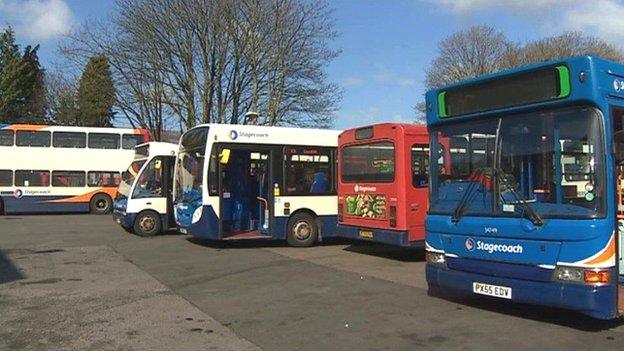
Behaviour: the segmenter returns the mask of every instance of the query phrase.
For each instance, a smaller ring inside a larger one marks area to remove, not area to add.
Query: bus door
[[[428,196],[429,154],[429,148],[428,137],[424,135],[406,135],[406,141],[407,153],[409,161],[409,174],[406,180],[406,185],[407,225],[409,232],[409,241],[424,240],[424,221],[427,210]]]
[[[166,216],[167,220],[166,223],[162,223],[167,227],[175,227],[175,223],[173,204],[173,182],[175,162],[175,156],[163,156],[163,191],[166,197]]]
[[[619,277],[618,296],[618,309],[620,314],[624,314],[624,107],[613,107],[611,111],[613,120],[614,149],[616,170],[616,195],[617,235],[617,254],[616,256],[617,260]]]
[[[271,148],[236,144],[222,147],[220,153],[220,178],[219,182],[220,206],[220,223],[222,239],[237,239],[269,237],[271,210],[273,206],[273,197],[270,187],[273,183],[271,179]]]

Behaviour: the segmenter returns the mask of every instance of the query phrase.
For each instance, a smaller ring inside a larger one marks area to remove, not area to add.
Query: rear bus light
[[[340,222],[344,221],[343,220],[343,204],[340,204],[339,202],[337,209],[337,220]]]
[[[392,227],[396,227],[397,223],[397,217],[396,219],[397,213],[397,211],[396,206],[392,205],[389,209],[389,225]]]

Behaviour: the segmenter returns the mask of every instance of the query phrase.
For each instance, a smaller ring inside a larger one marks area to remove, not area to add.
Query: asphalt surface
[[[603,322],[565,311],[513,304],[487,299],[427,296],[422,252],[356,242],[332,241],[316,247],[304,249],[291,248],[280,242],[256,242],[220,243],[198,242],[187,236],[171,234],[145,239],[126,233],[107,216],[73,215],[52,216],[20,216],[0,217],[0,315],[9,311],[10,300],[1,289],[31,279],[14,255],[21,250],[72,250],[82,248],[106,249],[125,260],[133,269],[120,269],[123,277],[144,274],[159,283],[173,295],[182,298],[224,328],[224,339],[207,341],[224,348],[233,345],[219,342],[251,343],[265,350],[407,350],[422,349],[467,350],[499,350],[507,347],[516,350],[559,350],[582,349],[622,350],[624,343],[624,324],[620,322]],[[22,340],[29,336],[25,328],[20,328],[19,319],[13,319],[11,335],[0,336]],[[145,318],[171,318],[171,310],[164,309]],[[134,349],[141,349],[141,333],[133,335]],[[53,318],[45,314],[23,311],[33,318]],[[147,296],[142,308],[159,309],[161,304],[150,305]],[[44,268],[34,265],[28,268],[39,272]],[[46,280],[46,274],[39,273],[37,279]],[[6,328],[0,317],[0,331]],[[67,304],[66,309],[76,308],[75,304]]]

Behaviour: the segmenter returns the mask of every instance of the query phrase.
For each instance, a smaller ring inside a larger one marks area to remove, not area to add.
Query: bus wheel
[[[150,237],[159,234],[161,231],[162,226],[160,216],[156,213],[152,211],[146,211],[139,214],[135,220],[134,225],[134,232],[139,235],[143,237]]]
[[[95,214],[101,215],[110,213],[112,208],[112,200],[109,195],[101,193],[92,197],[90,203],[90,213]]]
[[[314,217],[306,213],[297,213],[290,218],[288,226],[287,241],[290,246],[297,247],[308,247],[313,245],[318,240],[318,227]]]

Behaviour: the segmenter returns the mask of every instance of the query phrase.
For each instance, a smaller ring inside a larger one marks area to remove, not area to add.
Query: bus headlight
[[[610,270],[591,269],[587,269],[578,267],[574,267],[558,266],[555,271],[555,278],[560,281],[566,282],[570,282],[592,284],[606,284],[610,282]]]
[[[426,255],[426,262],[430,264],[444,265],[445,263],[445,257],[444,253],[432,252],[427,252]]]
[[[203,206],[200,206],[194,210],[192,217],[192,222],[193,224],[199,221],[202,215],[202,212]]]
[[[561,266],[556,268],[555,273],[555,278],[558,280],[568,282],[583,282],[583,268]]]
[[[584,187],[587,192],[592,192],[594,191],[594,187],[593,183],[589,182],[587,183],[586,183]]]

